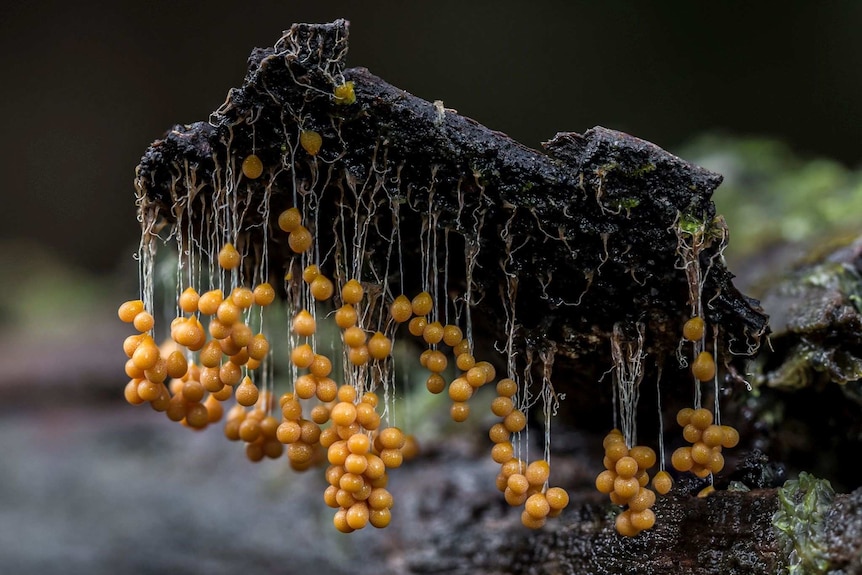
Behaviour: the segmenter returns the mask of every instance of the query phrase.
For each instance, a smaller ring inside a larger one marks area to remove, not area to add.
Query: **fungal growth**
[[[394,500],[387,488],[389,473],[419,452],[400,401],[408,392],[404,369],[420,370],[428,393],[448,395],[453,421],[491,417],[489,455],[499,466],[496,485],[527,527],[538,528],[567,508],[569,496],[552,464],[551,424],[559,410],[577,427],[579,412],[600,411],[615,428],[605,439],[605,468],[595,485],[623,510],[615,523],[620,534],[632,536],[655,524],[654,500],[671,489],[671,474],[665,469],[663,433],[636,428],[641,383],[654,381],[659,395],[691,398],[677,419],[690,446],[673,452],[673,468],[705,476],[723,469],[722,448],[733,447],[739,436],[720,423],[719,400],[723,388],[743,383],[734,364],[754,356],[767,323],[756,303],[739,294],[720,258],[728,235],[709,198],[721,178],[630,136],[597,127],[583,135],[564,133],[545,144],[546,154],[528,149],[461,116],[398,90],[362,69],[345,69],[348,23],[337,23],[293,26],[272,48],[254,50],[244,82],[206,122],[176,126],[144,153],[135,180],[142,235],[139,253],[141,296],[120,306],[119,317],[136,331],[126,339],[126,401],[151,407],[190,429],[219,425],[227,439],[242,444],[250,461],[286,456],[297,472],[321,467],[329,485],[322,495],[339,532],[389,525]],[[170,262],[173,291],[167,298],[154,288],[157,263]],[[713,409],[704,406],[704,382],[712,382]],[[603,373],[611,375],[613,394],[606,394]],[[402,341],[414,352],[395,354]],[[596,399],[612,396],[612,409]]]

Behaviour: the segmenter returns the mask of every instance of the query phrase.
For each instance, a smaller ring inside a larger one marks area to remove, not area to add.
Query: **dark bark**
[[[544,145],[546,153],[535,151],[454,112],[415,97],[358,68],[343,71],[348,26],[343,21],[325,25],[296,25],[272,48],[254,50],[243,86],[231,90],[226,102],[207,122],[177,127],[148,149],[139,166],[137,181],[144,211],[175,224],[174,203],[185,196],[189,169],[196,177],[198,206],[182,215],[198,223],[210,216],[214,182],[224,184],[225,165],[238,170],[240,160],[254,149],[267,166],[281,167],[248,184],[256,206],[267,190],[272,193],[273,214],[292,203],[295,180],[301,188],[320,178],[319,222],[335,221],[345,203],[344,188],[353,187],[371,197],[367,182],[392,187],[377,209],[388,217],[392,202],[405,203],[400,212],[400,251],[404,256],[404,277],[390,269],[390,281],[402,281],[407,294],[419,292],[419,231],[432,213],[436,225],[450,233],[452,254],[475,250],[477,271],[472,277],[484,335],[492,340],[504,337],[509,275],[517,285],[516,310],[520,348],[556,348],[558,369],[571,373],[584,370],[592,380],[611,365],[609,341],[616,324],[632,339],[638,322],[645,324],[645,348],[659,365],[677,349],[682,323],[689,317],[692,295],[678,250],[679,228],[698,225],[704,244],[697,257],[702,270],[710,269],[701,288],[706,321],[719,328],[717,356],[741,370],[745,359],[752,357],[767,329],[766,318],[755,301],[739,293],[720,257],[726,227],[709,199],[722,177],[679,159],[656,146],[623,133],[597,127],[582,134],[560,133]],[[366,249],[371,255],[365,279],[385,276],[390,221],[379,216],[374,223],[381,232]],[[450,291],[465,292],[465,262],[438,248],[439,262],[447,261]],[[300,127],[320,132],[324,143],[316,162],[296,144]],[[292,255],[282,238],[270,236],[270,270],[290,268]],[[332,95],[335,81],[355,81],[356,104],[337,106]],[[247,242],[258,247],[265,239],[253,228],[260,216],[252,209],[241,228]],[[332,230],[320,225],[316,230],[322,245],[333,245]]]

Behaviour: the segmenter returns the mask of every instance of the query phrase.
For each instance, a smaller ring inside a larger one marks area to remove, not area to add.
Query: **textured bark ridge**
[[[746,362],[755,357],[769,327],[758,302],[738,292],[721,257],[729,232],[710,199],[722,178],[629,135],[597,126],[583,134],[558,133],[537,152],[442,106],[416,98],[360,68],[345,69],[348,22],[330,24],[293,26],[273,47],[253,51],[244,82],[206,122],[177,126],[147,149],[135,174],[145,243],[167,229],[183,247],[212,259],[217,242],[229,237],[243,255],[244,277],[284,286],[284,297],[292,296],[284,274],[301,274],[303,264],[274,222],[280,212],[293,205],[302,209],[317,242],[320,268],[337,282],[358,276],[383,305],[397,293],[414,294],[429,287],[440,309],[463,322],[478,347],[500,370],[543,381],[534,396],[553,401],[561,434],[554,445],[573,503],[559,521],[528,534],[504,508],[496,490],[480,497],[447,483],[434,460],[405,465],[404,472],[422,487],[422,502],[400,493],[405,509],[419,512],[393,543],[379,545],[392,564],[420,573],[776,573],[798,563],[773,526],[783,472],[755,452],[745,428],[737,459],[714,483],[722,491],[708,498],[693,497],[707,481],[680,478],[670,495],[656,503],[657,526],[634,537],[622,538],[613,530],[613,507],[590,486],[602,462],[580,433],[606,432],[615,422],[611,388],[603,377],[615,369],[614,386],[650,381],[652,418],[659,395],[665,408],[692,404],[693,387],[688,344],[680,345],[683,322],[700,314],[708,326],[705,344],[715,357],[725,395],[745,393]],[[857,535],[830,530],[833,564],[858,572]],[[860,523],[856,494],[827,503],[853,527]],[[241,161],[255,153],[265,166],[260,178],[242,177]],[[321,136],[321,149],[310,152],[301,135],[314,131]],[[423,517],[435,494],[448,503]],[[641,437],[653,441],[657,427],[641,428]],[[723,421],[739,422],[740,413],[731,407]],[[466,460],[462,474],[484,467]],[[665,430],[675,424],[669,410]]]
[[[590,373],[611,365],[609,340],[617,323],[633,338],[637,322],[645,324],[645,348],[660,358],[676,350],[682,323],[690,313],[692,294],[680,252],[680,235],[700,233],[699,265],[705,272],[700,294],[707,323],[719,327],[717,356],[729,362],[738,355],[752,357],[766,328],[766,318],[756,303],[735,289],[720,257],[727,230],[710,199],[722,177],[686,162],[647,142],[599,126],[582,134],[560,133],[544,145],[544,153],[526,147],[436,103],[426,102],[390,85],[361,68],[344,69],[348,25],[341,21],[324,25],[296,25],[272,48],[254,50],[243,86],[231,90],[226,103],[205,122],[176,127],[147,150],[138,169],[137,182],[145,217],[202,225],[220,192],[239,171],[239,161],[254,150],[270,169],[258,180],[241,184],[251,206],[260,206],[268,195],[273,214],[313,187],[323,191],[315,199],[320,244],[333,245],[336,229],[323,223],[336,220],[357,197],[377,215],[352,211],[346,217],[371,218],[378,233],[367,236],[365,276],[400,281],[406,294],[420,292],[419,256],[430,248],[421,246],[419,230],[430,225],[448,232],[448,255],[441,240],[436,247],[438,274],[448,268],[448,291],[465,293],[469,285],[484,335],[493,340],[505,337],[507,308],[514,308],[518,338],[539,349],[553,343],[557,353],[585,366]],[[258,210],[249,210],[238,231],[256,253],[264,241],[269,242],[268,269],[278,276],[291,265],[292,254],[274,233],[264,239]],[[297,145],[300,129],[320,132],[324,144],[314,160]],[[339,106],[332,88],[344,82],[354,82],[356,103]],[[396,204],[400,232],[393,236],[393,208]],[[386,265],[389,257],[402,257],[401,268]],[[189,196],[191,207],[176,208]]]

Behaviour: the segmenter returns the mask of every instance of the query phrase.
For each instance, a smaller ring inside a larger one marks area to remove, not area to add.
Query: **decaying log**
[[[146,151],[137,170],[136,182],[144,231],[165,226],[189,235],[206,234],[219,217],[220,203],[236,198],[248,208],[234,231],[249,276],[264,273],[278,285],[286,272],[299,273],[298,260],[271,223],[275,214],[296,203],[313,210],[317,242],[331,248],[336,262],[350,251],[338,233],[345,220],[372,228],[352,256],[363,262],[358,271],[364,281],[416,293],[427,287],[429,268],[443,298],[468,306],[475,338],[489,350],[496,344],[511,356],[493,359],[498,366],[546,377],[556,393],[567,397],[559,406],[560,440],[555,440],[555,456],[571,473],[565,481],[573,494],[573,510],[538,533],[527,533],[504,510],[497,492],[460,502],[456,492],[436,517],[421,518],[399,538],[406,546],[383,551],[415,573],[779,573],[794,561],[772,524],[784,471],[752,450],[752,433],[744,434],[736,464],[715,481],[721,491],[706,499],[693,496],[706,482],[681,480],[670,496],[656,504],[657,526],[631,539],[614,532],[612,506],[589,486],[601,464],[601,455],[583,447],[583,435],[611,428],[613,392],[602,377],[619,363],[613,344],[635,344],[645,359],[641,376],[655,388],[657,375],[665,406],[691,404],[692,376],[679,359],[681,325],[692,315],[700,312],[710,327],[708,342],[721,368],[723,393],[745,394],[747,366],[770,329],[759,303],[737,291],[721,256],[728,238],[726,225],[710,199],[722,178],[629,135],[599,127],[582,134],[559,133],[537,152],[442,106],[416,98],[360,68],[345,69],[348,23],[339,20],[328,25],[295,24],[273,47],[253,51],[245,80],[207,122],[176,126]],[[832,564],[858,570],[858,535],[833,533],[844,554]],[[241,160],[254,152],[266,167],[261,179],[240,178]],[[844,506],[853,526],[860,522],[856,494],[837,497],[832,510]],[[321,151],[310,155],[298,139],[309,130],[321,134]],[[435,484],[420,487],[425,495],[448,489],[434,474],[434,462],[420,464]],[[352,84],[356,102],[346,101],[333,90]],[[744,414],[738,401],[724,421],[737,422]],[[340,280],[344,272],[331,260],[320,264]]]
[[[400,203],[398,249],[392,253],[389,212],[374,221],[379,234],[368,239],[366,276],[400,281],[406,294],[420,292],[419,257],[423,252],[418,231],[430,223],[449,232],[448,252],[439,244],[437,274],[449,276],[448,292],[464,295],[470,283],[479,337],[498,342],[507,336],[507,307],[516,313],[518,348],[556,351],[555,371],[584,380],[557,390],[571,395],[584,388],[592,395],[596,380],[612,365],[609,342],[617,325],[627,339],[635,339],[639,322],[645,326],[643,347],[655,366],[676,353],[683,324],[700,298],[707,323],[718,328],[716,354],[740,389],[745,362],[754,356],[767,329],[766,318],[758,304],[738,291],[720,257],[727,240],[727,228],[710,199],[722,177],[684,161],[647,142],[600,126],[582,134],[560,133],[544,145],[546,153],[533,150],[435,103],[426,102],[390,85],[361,68],[343,69],[348,39],[346,21],[323,25],[296,25],[272,48],[254,50],[243,86],[231,90],[226,103],[205,122],[176,127],[150,147],[141,160],[136,179],[143,212],[172,224],[178,219],[176,206],[194,186],[194,207],[185,211],[196,226],[210,216],[218,182],[226,184],[225,170],[239,171],[239,161],[253,150],[271,169],[259,180],[242,183],[252,205],[259,205],[269,193],[273,214],[292,204],[296,192],[319,180],[327,183],[317,203],[319,222],[335,221],[345,204],[344,189],[376,190],[379,212]],[[248,210],[241,240],[254,247],[269,241],[268,267],[278,279],[295,259],[284,238],[274,234],[264,240],[258,211]],[[683,267],[693,265],[681,255],[680,242],[695,236],[701,244],[695,258],[703,274],[702,286],[693,286]],[[318,156],[311,160],[297,144],[300,130],[317,130],[324,141]],[[684,369],[667,370],[663,387],[691,395],[690,377]],[[354,82],[356,103],[339,107],[331,92],[338,82]],[[318,225],[321,245],[332,245],[333,230]],[[385,263],[401,251],[403,273]]]

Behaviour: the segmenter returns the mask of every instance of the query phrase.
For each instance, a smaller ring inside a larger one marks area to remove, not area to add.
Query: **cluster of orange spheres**
[[[356,421],[356,415],[364,406],[372,410],[377,400],[373,393],[365,393],[362,400],[356,405],[349,397],[352,387],[343,385],[339,392],[342,400],[333,409],[333,428],[332,438],[325,438],[321,445],[328,445],[327,457],[330,464],[326,471],[326,478],[329,484],[324,493],[324,500],[327,505],[337,510],[333,518],[334,525],[340,532],[348,533],[364,527],[368,524],[378,528],[385,528],[390,522],[393,497],[386,488],[388,481],[387,469],[399,467],[406,456],[411,456],[415,451],[415,446],[397,427],[390,427],[368,433]]]
[[[702,408],[695,409],[689,408],[682,408],[677,415],[677,422],[683,429],[683,438],[693,445],[677,448],[672,455],[671,462],[676,470],[683,472],[689,471],[701,478],[720,472],[724,466],[724,458],[722,454],[722,448],[731,448],[737,445],[739,440],[739,435],[736,429],[727,425],[717,425],[713,423],[713,415],[708,409]]]
[[[382,425],[378,395],[360,385],[339,384],[332,378],[333,359],[316,349],[316,302],[329,302],[336,294],[336,284],[315,265],[307,265],[297,280],[304,282],[309,303],[292,316],[293,347],[289,351],[295,374],[292,390],[276,399],[269,387],[268,370],[261,369],[270,353],[270,343],[256,320],[275,299],[276,291],[268,282],[252,287],[237,285],[227,294],[218,288],[201,293],[190,286],[177,295],[178,316],[170,323],[170,338],[158,345],[154,339],[154,318],[141,299],[124,302],[117,311],[121,320],[134,326],[136,333],[126,338],[123,348],[127,356],[125,398],[133,405],[148,403],[173,421],[198,430],[224,419],[224,437],[244,444],[246,457],[254,462],[286,455],[291,467],[299,472],[328,462],[324,502],[336,510],[333,521],[337,530],[347,533],[370,525],[381,528],[390,524],[393,501],[387,487],[389,471],[419,452],[415,439],[399,429]],[[496,370],[488,361],[476,361],[471,344],[457,325],[437,321],[433,297],[425,290],[411,299],[401,293],[389,303],[390,326],[402,324],[427,346],[418,360],[430,373],[425,384],[431,393],[449,392],[452,420],[464,422],[471,412],[468,402],[479,388],[496,381]],[[516,406],[517,383],[511,379],[500,379],[490,410],[501,420],[491,428],[492,458],[502,466],[496,483],[512,506],[523,506],[522,523],[530,528],[542,527],[548,517],[558,516],[570,501],[565,489],[547,486],[551,468],[546,460],[528,462],[516,457],[511,437],[526,428],[526,414]],[[340,301],[332,313],[343,342],[344,366],[364,381],[362,367],[391,361],[392,336],[361,326],[366,287],[355,278],[340,285]],[[310,251],[314,240],[298,208],[288,208],[277,216],[277,227],[287,234],[287,243],[297,255]],[[239,269],[243,258],[232,243],[225,243],[211,262],[213,276]],[[250,180],[262,176],[263,165],[255,154],[245,157],[241,171]],[[301,144],[312,155],[319,150],[319,139],[306,133]],[[458,370],[450,382],[444,374],[452,361]],[[351,85],[342,89],[344,101],[354,98]],[[232,398],[235,403],[227,410],[224,404]],[[284,281],[295,281],[290,270]]]
[[[521,432],[526,426],[526,416],[521,410],[516,408],[512,399],[518,391],[517,383],[513,379],[503,378],[496,385],[497,396],[492,402],[490,410],[502,420],[494,424],[489,431],[489,436],[494,445],[491,451],[491,458],[502,467],[496,479],[496,486],[502,492],[507,503],[513,507],[524,506],[521,516],[522,523],[529,528],[536,529],[544,526],[547,517],[557,517],[569,503],[569,496],[564,488],[547,486],[550,473],[550,464],[544,460],[536,460],[528,464],[522,459],[515,457],[515,449],[511,440],[511,434]]]
[[[250,326],[242,320],[243,311],[255,306],[269,305],[275,298],[274,289],[268,284],[261,284],[254,289],[236,288],[226,299],[219,289],[200,295],[192,288],[187,289],[179,296],[178,305],[189,317],[181,315],[171,322],[171,340],[157,345],[151,334],[154,324],[153,316],[144,309],[142,300],[127,301],[118,308],[120,320],[132,324],[139,333],[128,336],[122,345],[127,357],[125,372],[130,379],[124,393],[126,400],[133,405],[148,403],[157,411],[165,412],[168,418],[198,430],[221,419],[224,410],[220,404],[234,396],[234,386],[241,390],[254,389],[255,400],[248,405],[257,402],[257,390],[248,374],[259,367],[262,360],[269,352],[269,343],[263,334],[254,334]],[[206,330],[200,318],[203,314],[211,316]],[[192,353],[197,353],[197,362],[188,359]],[[239,393],[236,399],[249,396]]]
[[[595,484],[599,492],[608,494],[613,503],[626,507],[616,518],[616,529],[622,536],[635,536],[641,531],[652,527],[655,522],[655,513],[651,510],[656,498],[655,492],[663,495],[669,492],[673,484],[670,474],[664,470],[659,471],[652,480],[652,489],[648,489],[649,479],[648,470],[656,463],[656,456],[651,448],[643,446],[628,447],[621,432],[615,428],[604,439],[605,456],[604,461],[605,470],[597,476]],[[714,424],[712,412],[704,408],[684,408],[678,412],[677,421],[683,428],[683,437],[693,445],[679,448],[672,453],[671,464],[677,471],[694,473],[697,477],[704,478],[723,469],[724,463],[722,448],[732,448],[738,444],[739,433],[731,426]],[[700,496],[707,496],[713,489],[709,487],[701,492]]]
[[[650,479],[648,472],[656,463],[656,453],[648,446],[638,446],[628,447],[620,430],[614,429],[605,436],[603,444],[605,450],[604,463],[605,469],[597,476],[595,484],[598,491],[608,495],[614,504],[627,507],[616,518],[616,529],[622,536],[635,536],[641,531],[651,528],[655,522],[655,514],[651,509],[656,499],[655,491],[665,495],[673,485],[667,471],[659,471],[653,479],[653,490],[648,487]]]
[[[615,428],[606,436],[603,443],[605,450],[604,464],[605,468],[596,478],[596,487],[602,493],[608,494],[613,503],[626,507],[616,518],[616,529],[622,536],[635,536],[641,531],[652,527],[655,522],[655,515],[651,508],[656,500],[655,492],[663,495],[669,492],[673,484],[670,474],[662,468],[652,480],[653,491],[647,487],[649,481],[648,470],[656,463],[656,456],[652,448],[641,446],[628,447],[621,432]],[[677,422],[683,429],[683,437],[692,445],[678,448],[672,455],[671,464],[676,471],[694,473],[697,477],[704,478],[723,469],[724,465],[722,449],[736,446],[739,440],[739,433],[731,426],[713,424],[713,413],[704,408],[684,408],[677,413]],[[700,350],[691,365],[691,372],[695,379],[701,382],[712,380],[717,372],[712,353]],[[702,317],[694,316],[683,325],[683,339],[693,342],[701,342],[706,335],[706,325]],[[706,496],[713,490],[711,486],[702,491],[699,495]]]
[[[255,288],[237,287],[225,298],[221,290],[212,290],[199,295],[193,287],[186,288],[178,297],[178,306],[183,313],[171,322],[170,339],[158,346],[150,333],[154,326],[151,314],[145,311],[141,299],[124,302],[118,310],[119,319],[133,324],[141,332],[126,338],[123,347],[128,357],[125,368],[130,380],[125,389],[125,398],[134,406],[148,401],[155,410],[165,412],[168,418],[193,428],[200,429],[220,420],[224,411],[220,404],[234,397],[239,407],[264,406],[266,399],[253,382],[252,375],[269,353],[270,345],[265,335],[254,331],[245,320],[252,308],[270,305],[276,296],[271,285],[264,283]],[[201,318],[207,319],[207,327],[202,323]]]
[[[431,372],[426,381],[426,388],[436,395],[447,389],[447,382],[443,375],[449,364],[450,356],[443,351],[448,346],[454,359],[458,375],[448,382],[448,395],[451,400],[450,415],[455,422],[464,422],[470,415],[469,401],[478,389],[496,380],[496,370],[488,361],[476,361],[469,343],[458,326],[430,320],[434,300],[428,292],[422,292],[411,300],[400,294],[390,306],[390,314],[397,323],[407,323],[409,332],[429,346],[420,354],[420,364]],[[523,431],[528,421],[524,412],[516,408],[514,397],[519,387],[513,379],[503,378],[496,384],[497,396],[492,402],[491,411],[503,421],[493,425],[489,433],[494,444],[491,454],[493,460],[502,466],[497,478],[497,487],[504,493],[506,501],[513,506],[525,505],[521,520],[526,527],[537,528],[543,526],[547,518],[557,516],[569,503],[568,493],[560,487],[547,488],[550,466],[543,460],[528,463],[515,457],[515,448],[510,439],[511,434]]]
[[[390,305],[390,315],[395,322],[401,324],[406,323],[409,332],[428,346],[420,355],[420,365],[431,372],[426,381],[426,387],[432,394],[439,394],[448,388],[448,394],[453,403],[450,409],[451,418],[457,422],[463,422],[469,417],[470,409],[468,401],[481,386],[493,382],[496,377],[496,370],[488,361],[477,361],[473,355],[469,340],[464,337],[463,332],[456,324],[444,324],[432,319],[433,301],[430,293],[423,291],[410,300],[405,294],[398,295]],[[449,365],[450,357],[454,358],[459,374],[448,384],[443,374]],[[451,356],[443,350],[447,347],[451,350]]]
[[[342,305],[335,311],[335,323],[341,330],[343,344],[348,361],[353,366],[360,367],[372,361],[382,362],[391,355],[392,347],[392,341],[379,330],[369,336],[366,331],[358,325],[359,313],[356,307],[362,300],[364,296],[364,288],[358,280],[352,278],[341,287],[341,295]],[[308,274],[306,274],[306,281],[308,281]],[[312,279],[312,292],[314,287]]]
[[[393,427],[382,429],[376,394],[367,391],[360,398],[352,385],[339,386],[331,377],[332,359],[315,351],[311,337],[316,333],[316,319],[304,308],[293,316],[292,331],[300,339],[290,352],[291,363],[299,370],[292,391],[279,397],[281,419],[273,415],[274,407],[270,391],[259,389],[253,378],[271,349],[265,334],[253,332],[251,319],[260,314],[254,310],[270,305],[277,294],[267,282],[252,289],[238,285],[226,298],[219,288],[200,294],[191,286],[178,295],[177,306],[182,313],[171,322],[170,339],[159,346],[153,339],[154,319],[141,300],[126,301],[118,308],[119,319],[133,325],[138,333],[127,337],[123,346],[128,358],[125,369],[130,379],[125,389],[126,400],[135,406],[148,402],[154,409],[191,428],[202,429],[221,420],[226,412],[223,403],[233,398],[236,403],[228,410],[223,432],[229,440],[245,442],[245,455],[252,461],[281,457],[286,450],[291,467],[299,472],[330,460],[326,476],[331,484],[324,497],[327,504],[339,508],[334,520],[337,529],[348,532],[370,524],[383,528],[390,522],[391,496],[386,490],[387,469],[396,467],[419,451],[414,439]],[[356,326],[358,313],[340,309],[336,322],[345,329],[345,350],[355,366],[388,358],[392,343],[379,332],[366,341],[365,331]],[[289,243],[297,252],[309,249],[312,240],[295,207],[280,214],[279,226],[290,234]],[[335,286],[314,266],[309,266],[302,275],[315,301],[331,299]],[[229,242],[218,252],[217,265],[224,270],[236,269],[242,261],[239,252]],[[359,303],[364,295],[360,283],[351,279],[341,289],[346,308]],[[312,399],[310,409],[302,404]]]

